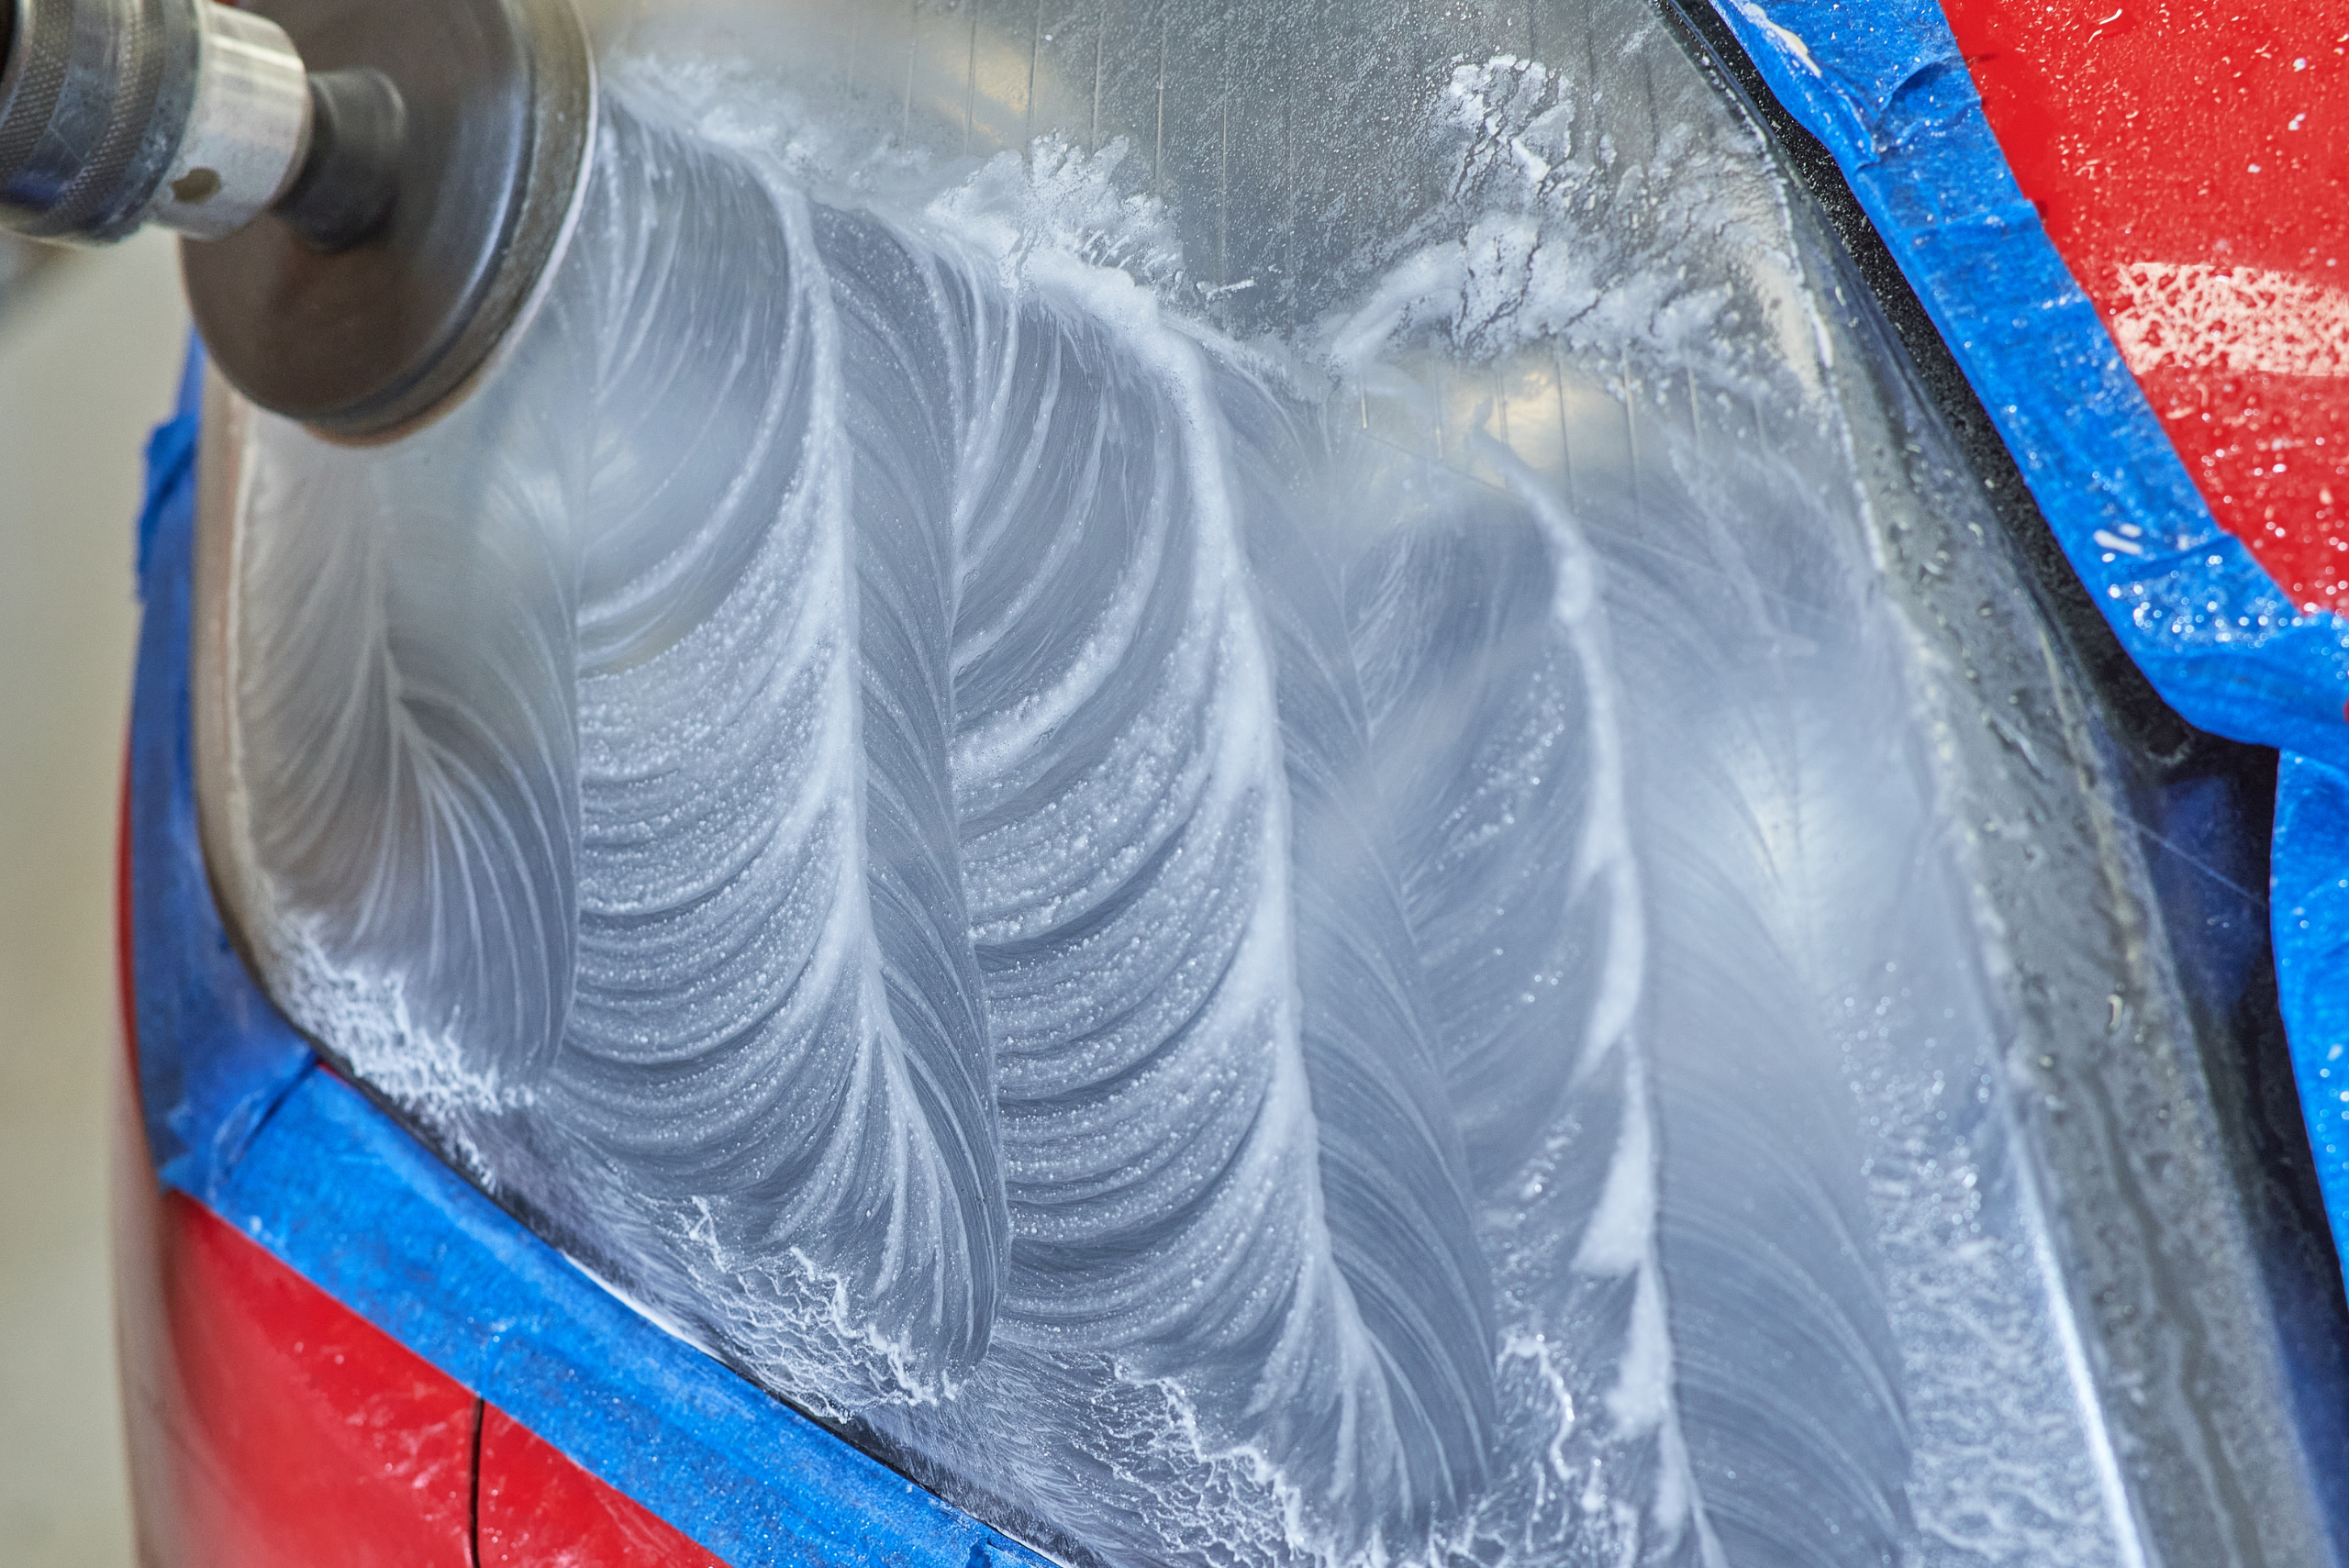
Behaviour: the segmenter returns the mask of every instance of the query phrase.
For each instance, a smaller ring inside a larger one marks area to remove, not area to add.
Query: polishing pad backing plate
[[[260,0],[251,7],[285,28],[312,73],[368,65],[396,86],[406,113],[396,195],[384,223],[362,243],[328,254],[314,248],[274,214],[224,239],[184,244],[183,267],[195,320],[219,371],[252,401],[340,439],[380,439],[428,419],[462,394],[518,322],[560,241],[576,201],[592,133],[595,84],[588,39],[569,0]]]

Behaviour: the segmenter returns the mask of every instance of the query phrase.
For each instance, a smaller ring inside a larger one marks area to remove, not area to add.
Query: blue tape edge
[[[2241,542],[2218,525],[2099,317],[2011,175],[1938,0],[1711,0],[1780,104],[1826,147],[1998,429],[2061,547],[2135,662],[2172,707],[2204,730],[2283,751],[2271,852],[2271,924],[2284,1020],[2336,1251],[2349,1252],[2349,1087],[2343,1062],[2349,1037],[2349,623],[2330,613],[2301,614]]]
[[[2277,807],[2271,848],[2271,914],[2281,1006],[2287,1024],[2303,1116],[2338,1247],[2349,1211],[2349,772],[2329,762],[2287,752],[2279,769]]]
[[[184,1191],[421,1358],[513,1417],[733,1566],[1044,1568],[1044,1559],[889,1470],[629,1308],[462,1180],[359,1093],[328,1073],[257,985],[228,940],[204,872],[195,816],[189,698],[190,605],[201,356],[192,353],[176,415],[150,439],[147,499],[139,522],[139,571],[144,605],[130,736],[131,931],[139,1079],[151,1153],[162,1184]]]

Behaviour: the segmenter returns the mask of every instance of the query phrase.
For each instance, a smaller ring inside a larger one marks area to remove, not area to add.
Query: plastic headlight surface
[[[1000,1525],[1074,1558],[1119,1563],[1306,1561],[2141,1562],[2150,1486],[2191,1477],[2177,1540],[2248,1529],[2244,1487],[2305,1511],[2277,1339],[2137,818],[2147,796],[1966,462],[1800,190],[1675,28],[1628,0],[1507,24],[1310,8],[678,14],[611,41],[589,195],[536,320],[478,395],[443,422],[387,446],[339,448],[250,410],[211,422],[197,719],[207,851],[245,946],[295,1021],[492,1195],[658,1319]],[[2190,1378],[2123,1305],[2153,1300],[2202,1360]]]

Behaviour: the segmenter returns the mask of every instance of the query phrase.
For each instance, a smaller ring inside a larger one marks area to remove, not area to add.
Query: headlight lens
[[[2116,1252],[2074,1245],[2121,1166],[2046,1148],[2058,1079],[2136,1084],[2107,1038],[2194,1051],[2123,788],[2100,771],[2098,701],[2050,633],[1973,475],[1803,196],[1676,34],[1626,3],[1531,46],[1455,21],[1370,26],[1283,6],[1193,26],[769,17],[725,41],[676,19],[615,44],[586,206],[539,317],[484,390],[440,424],[384,447],[339,448],[257,412],[212,434],[237,504],[210,517],[227,634],[202,666],[206,844],[242,937],[294,1019],[504,1204],[663,1321],[1009,1529],[1117,1563],[1469,1553],[1480,1561],[1882,1562],[1928,1539],[1989,1561],[2099,1562],[2138,1550],[2115,1470],[2112,1406],[2086,1370],[2082,1293],[2164,1278],[2223,1192],[2166,1196]],[[2176,1157],[2220,1168],[2209,1105],[2174,1086]]]

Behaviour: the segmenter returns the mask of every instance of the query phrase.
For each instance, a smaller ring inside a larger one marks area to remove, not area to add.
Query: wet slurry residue
[[[1808,250],[1760,142],[1651,21],[1618,55],[1529,44],[1431,61],[1403,95],[1415,213],[1304,292],[1231,269],[1279,248],[1207,223],[1133,117],[1085,124],[1082,83],[1049,75],[1040,11],[1019,133],[984,146],[996,37],[967,24],[967,55],[856,36],[762,74],[759,48],[655,28],[612,52],[586,203],[544,304],[511,358],[456,415],[389,447],[339,449],[256,416],[239,459],[226,884],[273,995],[304,1029],[484,1187],[649,1314],[996,1523],[1101,1563],[2113,1563],[2137,1561],[2119,1471],[2015,1107],[2009,964],[1952,802],[1972,799],[1950,728],[1967,685],[1887,580],[1887,520],[1924,506],[1870,455],[1887,439],[1928,442],[1851,367],[1872,339]]]

